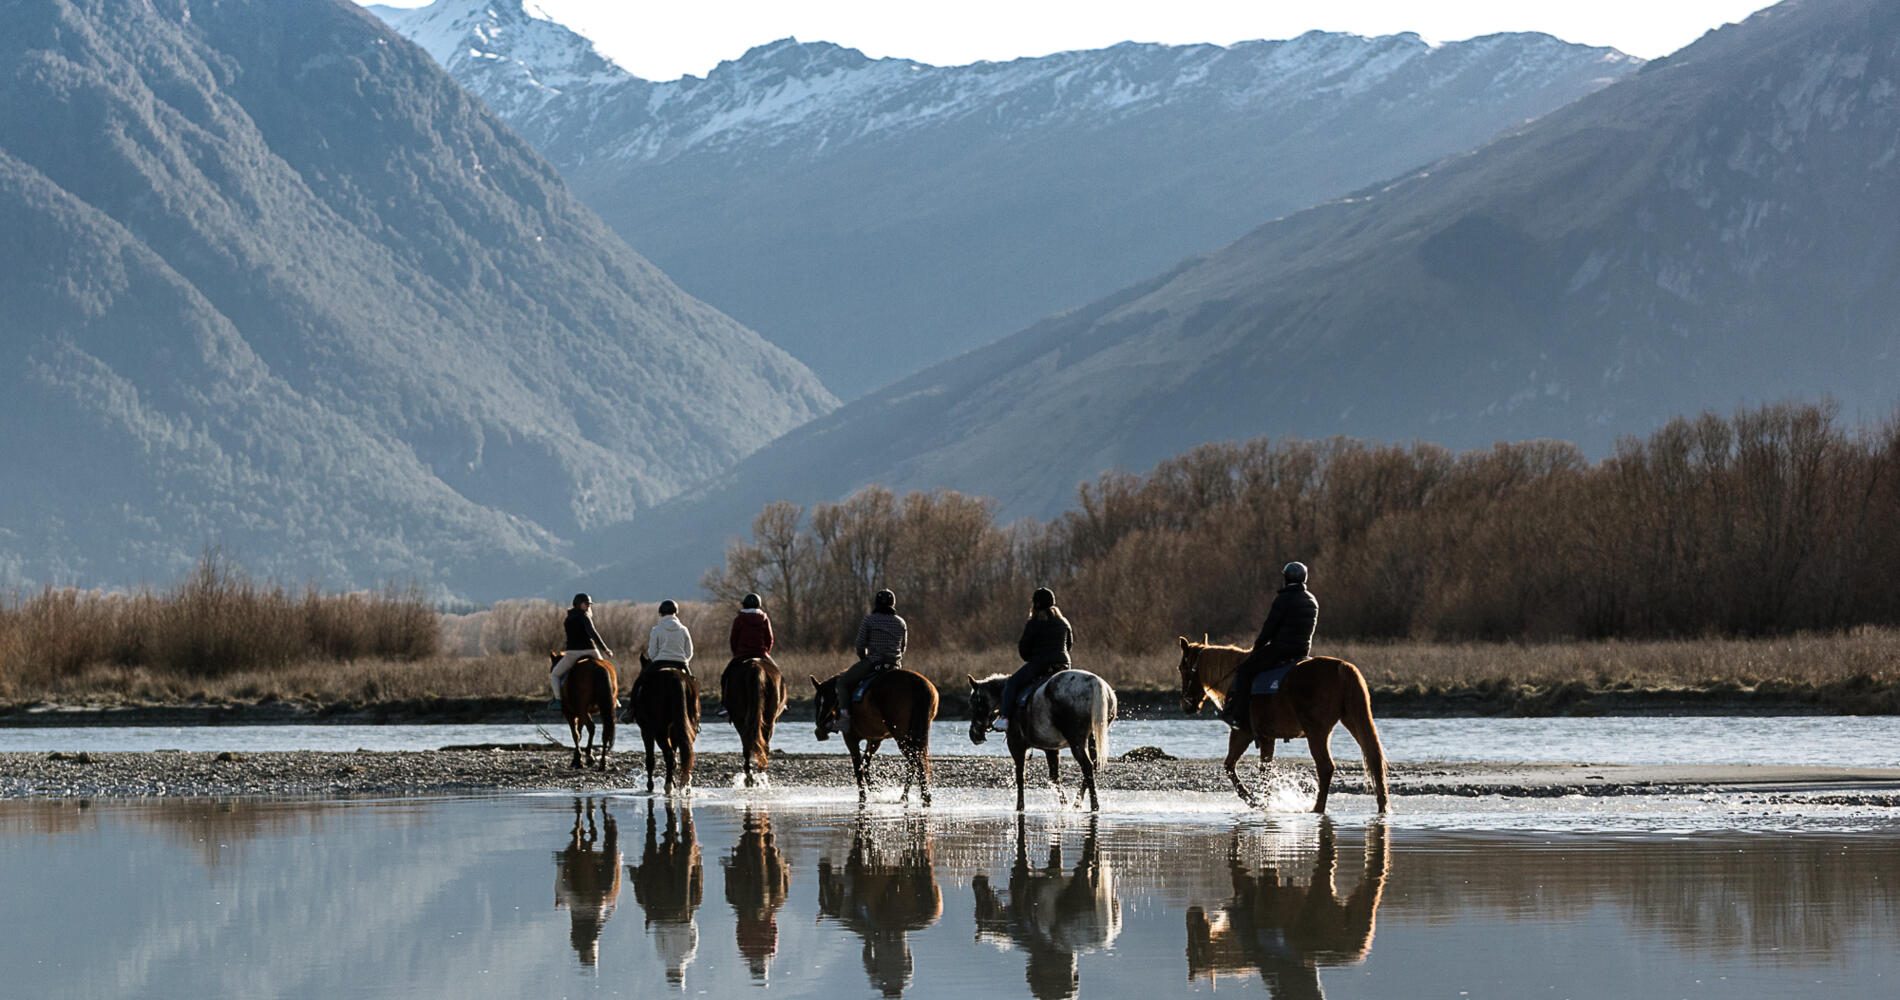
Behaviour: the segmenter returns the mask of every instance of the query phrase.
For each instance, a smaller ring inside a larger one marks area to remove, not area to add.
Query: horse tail
[[[1372,714],[1369,689],[1362,673],[1353,665],[1345,663],[1346,675],[1343,680],[1341,696],[1341,721],[1360,747],[1368,777],[1373,786],[1379,810],[1383,812],[1387,810],[1388,798],[1386,760],[1378,730]]]
[[[1097,678],[1090,701],[1089,749],[1092,760],[1098,764],[1109,756],[1108,729],[1118,714],[1118,700],[1112,688],[1104,681]]]
[[[765,731],[766,705],[770,695],[770,680],[763,665],[754,660],[752,667],[753,692],[741,727],[745,746],[741,749],[753,760],[754,766],[762,769],[767,768],[769,763]]]

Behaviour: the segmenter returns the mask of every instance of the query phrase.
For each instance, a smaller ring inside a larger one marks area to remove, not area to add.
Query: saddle
[[[883,673],[897,668],[899,664],[889,661],[880,661],[871,665],[870,670],[865,679],[851,692],[850,703],[861,701],[870,684]]]
[[[1026,706],[1035,693],[1052,680],[1061,672],[1072,668],[1068,666],[1052,666],[1044,668],[1041,675],[1031,683],[1027,684],[1017,698],[1017,703],[1010,707],[1012,715],[1021,712]]]
[[[1298,660],[1288,661],[1266,669],[1255,676],[1250,691],[1251,695],[1266,695],[1277,694],[1282,683],[1292,670],[1313,658],[1306,657]]]

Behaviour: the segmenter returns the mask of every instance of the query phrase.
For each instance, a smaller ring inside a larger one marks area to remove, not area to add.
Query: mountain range
[[[128,583],[173,580],[207,543],[276,578],[348,585],[416,579],[445,594],[501,596],[574,571],[574,537],[625,520],[837,404],[808,369],[729,317],[684,293],[573,198],[551,165],[425,56],[357,6],[336,0],[4,0],[0,9],[0,381],[0,468],[0,582]]]
[[[1648,431],[1673,415],[1771,400],[1831,396],[1860,421],[1892,417],[1900,373],[1900,117],[1900,5],[1878,0],[1788,0],[1486,145],[1260,227],[1225,248],[912,376],[799,428],[704,489],[655,512],[653,538],[683,539],[738,532],[767,500],[827,501],[869,482],[901,489],[946,486],[999,499],[1003,515],[1047,515],[1070,502],[1077,484],[1113,468],[1139,469],[1200,443],[1265,435],[1429,441],[1478,448],[1500,439],[1563,438],[1602,456],[1619,434]],[[717,561],[705,541],[679,563]]]
[[[851,398],[1227,243],[1260,224],[1476,145],[1637,70],[1641,61],[1613,50],[1575,45],[1542,34],[1501,34],[1435,46],[1412,34],[1372,38],[1326,32],[1225,46],[1139,44],[948,68],[791,38],[757,47],[699,77],[654,83],[620,70],[584,39],[518,0],[440,0],[422,9],[372,8],[423,48],[556,164],[584,202],[677,281],[807,362],[838,395]]]

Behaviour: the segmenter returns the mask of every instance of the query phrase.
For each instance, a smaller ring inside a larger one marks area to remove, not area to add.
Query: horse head
[[[1000,712],[1000,690],[991,690],[998,686],[992,682],[1005,678],[996,677],[980,680],[972,675],[965,675],[970,685],[970,728],[969,735],[973,744],[985,743],[992,723]]]
[[[833,732],[842,732],[844,727],[841,723],[838,692],[838,683],[835,678],[821,682],[815,676],[807,675],[814,690],[814,704],[816,719],[816,740],[827,741]]]
[[[1199,667],[1200,654],[1208,647],[1205,639],[1199,643],[1192,642],[1184,636],[1177,636],[1183,654],[1178,666],[1181,682],[1181,705],[1184,712],[1191,715],[1199,713],[1207,698],[1207,689],[1200,676]]]

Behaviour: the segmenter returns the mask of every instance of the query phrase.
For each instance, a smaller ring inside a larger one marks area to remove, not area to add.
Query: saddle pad
[[[852,701],[861,701],[870,683],[883,673],[896,668],[896,664],[884,663],[873,665],[870,673],[857,687],[852,696]]]
[[[1253,681],[1251,693],[1255,695],[1268,695],[1277,693],[1281,684],[1287,676],[1298,663],[1290,662],[1269,669],[1258,674]]]

